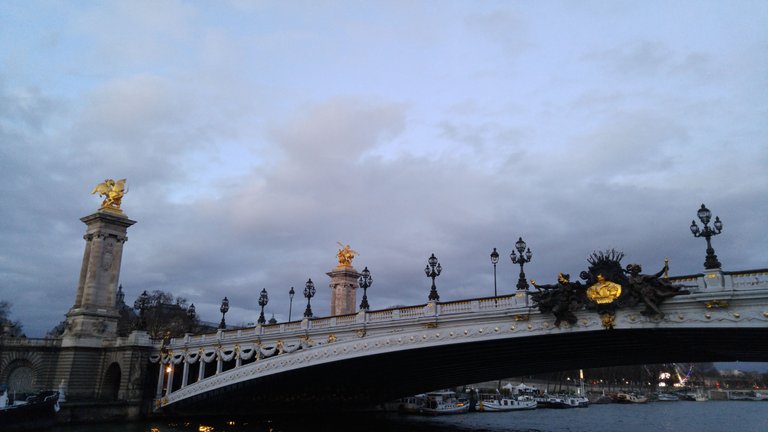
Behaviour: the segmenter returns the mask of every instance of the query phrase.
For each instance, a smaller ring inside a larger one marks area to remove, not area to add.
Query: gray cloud
[[[193,6],[169,2],[153,17],[148,8],[125,6],[127,19],[95,6],[76,21],[77,35],[100,36],[116,28],[124,29],[86,49],[73,50],[71,29],[57,28],[31,42],[73,57],[50,66],[64,82],[7,71],[0,79],[0,299],[8,299],[30,335],[39,336],[56,324],[72,304],[83,248],[83,225],[78,219],[97,209],[100,200],[88,193],[103,178],[127,177],[130,190],[123,203],[127,215],[139,222],[128,231],[121,278],[130,302],[143,290],[161,289],[189,298],[204,320],[219,321],[218,303],[226,294],[232,302],[228,323],[255,321],[259,290],[267,288],[271,299],[266,311],[284,320],[288,314],[288,289],[296,287],[292,316],[299,316],[305,304],[300,292],[310,276],[319,288],[312,307],[318,315],[328,313],[327,273],[334,265],[338,240],[361,252],[354,265],[370,267],[375,281],[368,298],[374,308],[426,302],[430,281],[422,272],[428,256],[435,252],[445,269],[437,285],[443,300],[491,295],[493,284],[489,253],[494,246],[503,254],[498,270],[500,293],[511,293],[520,271],[508,258],[515,241],[523,236],[535,254],[526,276],[548,282],[560,271],[577,275],[592,251],[615,247],[649,270],[659,268],[667,255],[675,275],[702,271],[704,240],[693,238],[687,228],[702,201],[724,221],[725,231],[713,240],[722,263],[730,270],[767,267],[765,218],[768,156],[763,87],[765,64],[739,56],[741,68],[728,72],[721,53],[691,49],[646,34],[627,42],[602,42],[575,33],[569,47],[585,46],[567,55],[531,30],[548,27],[521,10],[481,10],[462,20],[451,10],[410,15],[407,8],[385,12],[405,20],[392,29],[384,21],[370,24],[388,32],[369,35],[361,22],[344,26],[341,39],[334,32],[333,10],[322,11],[316,29],[293,24],[277,32],[238,34],[223,27],[199,24],[206,18]],[[241,9],[245,15],[276,13],[269,4]],[[511,77],[507,57],[497,60],[500,49],[520,66]],[[133,23],[147,34],[134,39]],[[547,48],[545,57],[531,47]],[[559,71],[540,67],[557,63]],[[34,58],[26,65],[38,71]]]

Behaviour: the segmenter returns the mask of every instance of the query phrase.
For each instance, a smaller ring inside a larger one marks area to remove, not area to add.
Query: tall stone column
[[[127,228],[136,223],[119,211],[103,208],[95,213],[81,219],[87,227],[84,237],[86,242],[75,302],[67,314],[67,329],[64,335],[63,346],[82,346],[101,347],[103,339],[116,337],[119,314],[115,307],[121,262],[123,245],[127,239]]]
[[[337,268],[326,274],[331,278],[330,286],[331,290],[331,304],[330,313],[332,316],[350,314],[356,313],[356,290],[358,287],[358,279],[361,275],[352,266]]]

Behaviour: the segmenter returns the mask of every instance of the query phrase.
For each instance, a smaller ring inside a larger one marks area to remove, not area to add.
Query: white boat
[[[657,401],[664,402],[674,401],[678,401],[680,400],[678,396],[674,394],[670,393],[658,393],[657,396]]]
[[[575,407],[584,408],[588,407],[590,403],[589,400],[586,396],[576,395],[569,395],[564,397],[566,403],[570,406]]]
[[[628,404],[641,403],[645,403],[649,400],[645,396],[632,393],[619,393],[616,395],[615,402],[618,403]]]
[[[531,410],[537,408],[537,402],[530,396],[497,397],[499,396],[480,400],[477,406],[477,410],[483,412],[501,412],[519,410]]]
[[[424,404],[426,399],[426,395],[422,394],[418,395],[402,398],[394,402],[395,408],[398,411],[404,413],[419,413]]]
[[[442,392],[434,392],[426,394],[426,399],[423,405],[420,409],[420,413],[430,415],[435,415],[458,414],[469,412],[470,405],[468,401],[458,400],[455,393],[450,391],[444,391]]]
[[[544,408],[553,408],[555,409],[572,408],[577,406],[569,403],[564,396],[558,395],[550,395],[545,393],[542,395],[538,395],[535,399],[537,403],[537,407]]]
[[[747,401],[757,401],[768,400],[768,395],[761,393],[749,390],[733,390],[728,393],[728,400]]]

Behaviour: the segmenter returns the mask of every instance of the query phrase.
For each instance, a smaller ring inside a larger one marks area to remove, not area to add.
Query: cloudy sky
[[[104,178],[127,178],[130,190],[122,207],[134,221],[124,252],[121,279],[129,304],[144,290],[165,290],[193,302],[203,320],[219,321],[218,305],[225,295],[231,300],[230,324],[254,322],[258,315],[257,294],[265,287],[271,296],[266,314],[287,319],[291,285],[300,293],[308,277],[316,282],[315,314],[329,314],[328,272],[336,263],[337,240],[357,250],[356,268],[369,267],[375,280],[368,297],[373,309],[426,302],[430,284],[423,271],[428,255],[436,253],[444,269],[437,282],[442,301],[493,294],[492,247],[499,248],[498,283],[501,294],[513,292],[519,270],[508,258],[515,242],[521,235],[534,253],[526,275],[550,283],[559,271],[578,275],[592,251],[616,248],[651,273],[669,256],[672,275],[702,272],[705,242],[692,236],[688,228],[702,202],[724,221],[724,232],[712,241],[725,270],[768,268],[768,3],[761,1],[274,1],[235,0],[228,2],[146,1],[81,2],[53,1],[4,2],[0,8],[0,300],[7,300],[29,336],[41,336],[59,322],[73,303],[84,246],[82,217],[94,212],[102,201],[89,193]],[[301,315],[305,303],[300,294],[294,299],[293,316]]]

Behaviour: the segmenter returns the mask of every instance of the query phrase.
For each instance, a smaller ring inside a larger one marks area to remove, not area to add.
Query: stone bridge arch
[[[0,359],[0,383],[7,385],[10,391],[20,393],[33,393],[42,390],[45,384],[42,379],[45,374],[45,360],[40,353],[32,351],[10,351]]]
[[[100,399],[114,401],[119,399],[122,379],[122,368],[118,362],[112,362],[107,367],[103,375],[100,391]]]

